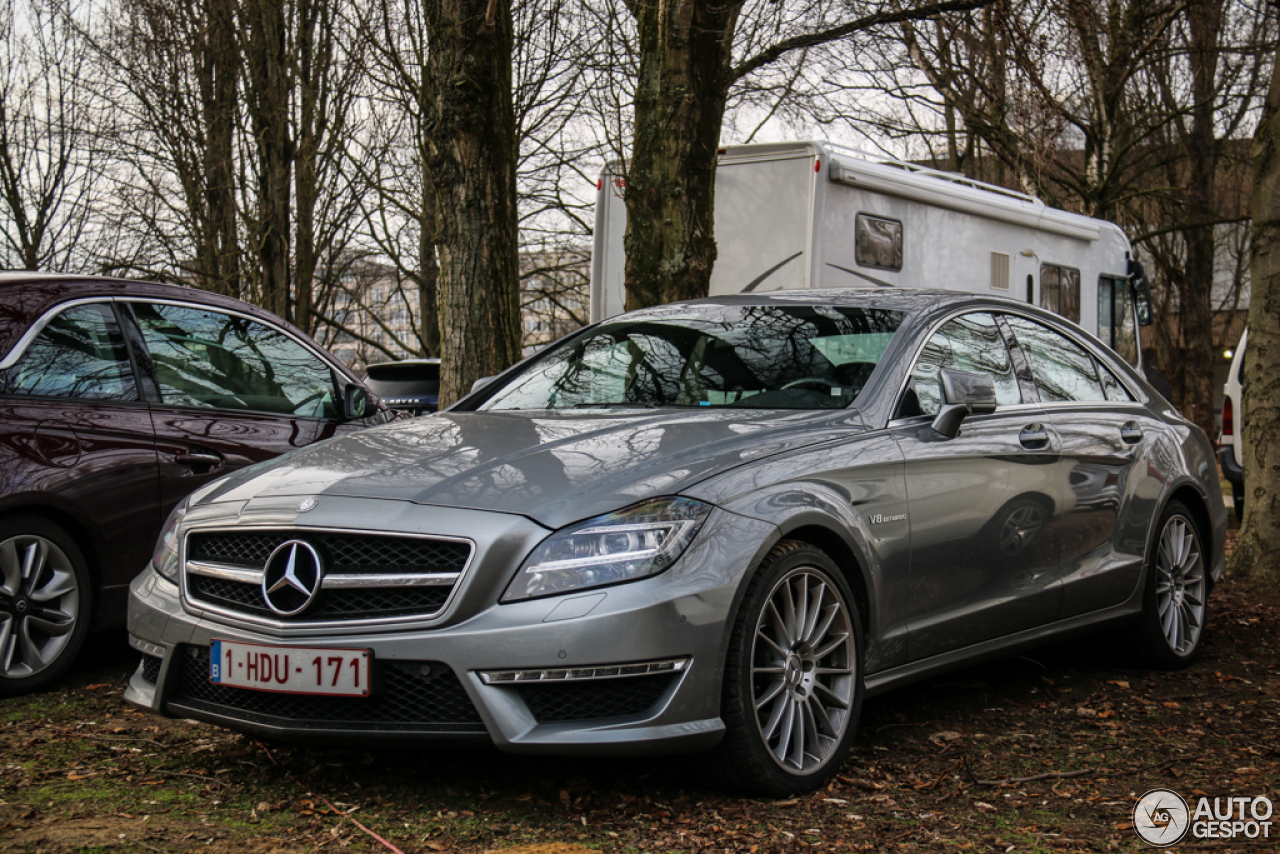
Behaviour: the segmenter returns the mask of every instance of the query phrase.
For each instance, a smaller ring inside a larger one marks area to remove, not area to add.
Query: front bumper
[[[496,602],[523,556],[547,532],[520,516],[409,506],[389,515],[384,508],[401,502],[325,498],[336,519],[390,518],[388,529],[430,534],[434,520],[454,536],[461,532],[477,541],[475,557],[445,612],[427,624],[314,627],[264,626],[195,608],[176,587],[149,568],[132,584],[129,614],[130,641],[144,656],[124,695],[129,704],[154,713],[208,721],[251,734],[289,740],[357,744],[395,743],[444,744],[491,743],[509,752],[612,755],[695,751],[715,746],[724,730],[719,714],[724,650],[741,580],[777,536],[771,525],[716,509],[686,553],[662,575],[611,587],[500,605]],[[282,695],[214,685],[208,681],[208,649],[213,638],[270,645],[370,649],[373,658],[374,692],[370,699]],[[620,664],[681,661],[680,669],[629,668],[640,673],[614,672]],[[484,673],[517,670],[530,678],[486,684]],[[560,678],[575,668],[577,679]]]

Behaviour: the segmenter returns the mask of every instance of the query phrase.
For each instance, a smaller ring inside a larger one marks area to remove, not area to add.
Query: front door
[[[911,535],[910,656],[921,659],[1049,622],[1058,613],[1057,554],[1052,545],[1061,500],[1059,440],[1035,402],[1026,402],[1001,331],[990,313],[970,313],[948,321],[930,337],[912,369],[910,384],[892,428],[906,461],[906,483]],[[967,417],[957,437],[948,440],[930,426],[942,403],[938,373],[944,368],[986,375],[996,380],[997,408],[993,414]]]

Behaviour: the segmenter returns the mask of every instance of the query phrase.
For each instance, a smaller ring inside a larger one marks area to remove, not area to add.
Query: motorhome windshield
[[[571,339],[515,377],[479,408],[489,410],[595,408],[641,408],[673,406],[822,409],[846,407],[857,397],[903,319],[902,312],[868,308],[817,306],[673,306],[671,310],[650,312],[646,317],[602,325],[582,337]]]

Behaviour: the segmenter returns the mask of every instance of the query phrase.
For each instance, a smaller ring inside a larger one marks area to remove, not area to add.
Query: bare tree
[[[87,271],[93,255],[86,244],[98,235],[90,225],[95,183],[101,165],[85,55],[74,33],[53,2],[42,0],[6,0],[0,4],[0,263],[5,267],[35,270]]]
[[[1280,56],[1274,64],[1264,114],[1254,138],[1252,292],[1249,319],[1249,339],[1245,358],[1242,409],[1246,511],[1240,538],[1231,563],[1232,571],[1276,585],[1280,583]]]
[[[1161,0],[1104,4],[1085,0],[1046,4],[1024,0],[1001,0],[978,15],[953,17],[901,28],[904,56],[884,61],[874,75],[897,98],[899,122],[885,115],[881,123],[903,138],[929,139],[928,150],[950,168],[1037,194],[1052,204],[1123,224],[1134,237],[1135,247],[1154,264],[1160,333],[1149,337],[1160,364],[1173,382],[1176,402],[1208,432],[1214,431],[1213,368],[1220,341],[1214,340],[1212,288],[1224,224],[1243,219],[1229,175],[1233,144],[1256,111],[1275,34],[1275,9],[1222,0]]]

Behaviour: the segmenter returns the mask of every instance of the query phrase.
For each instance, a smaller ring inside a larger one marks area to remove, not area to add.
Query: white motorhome
[[[1131,245],[1118,225],[1051,208],[1034,197],[956,175],[867,154],[824,142],[793,142],[737,146],[722,149],[715,178],[715,230],[718,252],[710,287],[711,295],[829,287],[922,287],[1005,295],[1052,309],[1094,333],[1135,366],[1142,362],[1138,326],[1150,322],[1149,292],[1140,265],[1131,259]],[[617,163],[605,168],[598,187],[591,283],[591,317],[594,322],[623,312],[624,304],[625,181]]]

